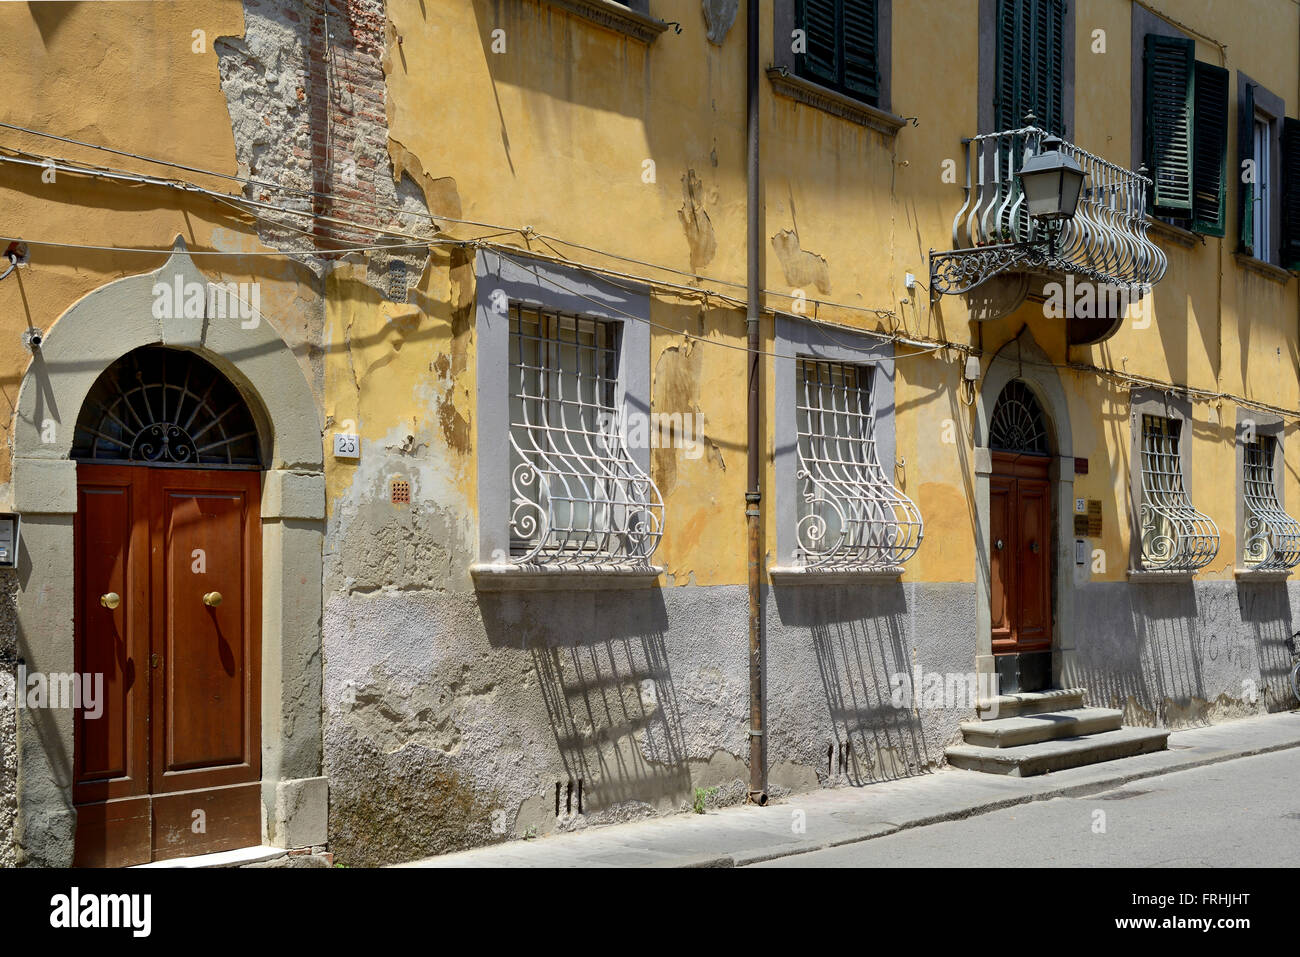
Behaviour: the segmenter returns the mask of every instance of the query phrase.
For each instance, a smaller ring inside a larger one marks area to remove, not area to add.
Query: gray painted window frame
[[[1285,115],[1285,103],[1283,99],[1255,81],[1247,73],[1236,71],[1238,119],[1236,130],[1240,130],[1244,91],[1247,85],[1253,86],[1253,102],[1256,115],[1262,115],[1268,119],[1270,163],[1269,167],[1271,196],[1268,201],[1268,210],[1270,230],[1270,248],[1265,256],[1260,256],[1257,249],[1253,257],[1243,257],[1277,266],[1281,265],[1282,175],[1282,152],[1281,148],[1282,126]],[[1241,190],[1241,158],[1238,154],[1233,180]],[[1234,137],[1230,132],[1230,141],[1235,142],[1237,150],[1240,150],[1239,136]]]
[[[1255,437],[1269,436],[1275,440],[1272,468],[1272,476],[1279,505],[1285,509],[1285,481],[1279,481],[1279,477],[1284,475],[1284,450],[1285,420],[1279,415],[1239,406],[1237,410],[1234,438],[1236,504],[1235,502],[1235,568],[1237,577],[1252,575],[1268,576],[1289,575],[1289,571],[1257,571],[1246,566],[1244,560],[1245,535],[1244,530],[1246,516],[1245,501],[1245,436],[1248,425],[1253,423]]]
[[[646,285],[630,282],[613,282],[586,271],[535,259],[522,252],[506,256],[491,250],[479,250],[476,259],[475,332],[477,380],[476,391],[476,447],[478,451],[478,562],[503,566],[509,564],[511,498],[509,478],[509,306],[517,304],[605,320],[616,324],[619,362],[615,404],[625,415],[650,413],[650,291]],[[647,447],[628,449],[631,459],[649,476],[651,450]],[[497,292],[505,293],[506,310],[496,311],[501,302]]]
[[[795,28],[795,0],[775,0],[773,14],[773,67],[783,71],[800,84],[821,90],[830,96],[854,100],[864,108],[888,114],[892,113],[892,0],[877,0],[877,62],[880,79],[878,103],[873,105],[853,98],[809,79],[796,75],[796,58],[790,42],[782,42],[782,38],[790,38]]]
[[[979,13],[977,104],[978,133],[1001,132],[993,129],[994,119],[993,103],[996,80],[997,52],[997,0],[980,0]],[[1074,142],[1076,54],[1076,0],[1066,3],[1063,32],[1062,89],[1063,136],[1067,141]]]
[[[1169,571],[1148,569],[1143,565],[1141,550],[1142,458],[1142,418],[1145,414],[1181,421],[1179,436],[1179,457],[1185,492],[1195,505],[1192,476],[1193,404],[1191,398],[1149,387],[1136,387],[1130,391],[1130,478],[1130,522],[1129,577],[1153,576],[1159,580],[1194,577],[1195,571]]]
[[[886,475],[894,482],[896,458],[895,391],[895,352],[893,343],[878,337],[837,327],[834,331],[791,315],[777,313],[775,320],[773,371],[775,500],[777,540],[775,568],[785,572],[800,571],[796,557],[799,489],[797,475],[798,467],[797,392],[798,358],[813,358],[872,367],[872,412],[874,416],[876,451]],[[851,571],[837,574],[858,579],[897,577],[895,572]],[[824,580],[831,576],[819,571],[816,576]]]
[[[648,44],[652,42],[667,29],[668,24],[650,13],[648,0],[545,0],[550,4],[575,16]]]

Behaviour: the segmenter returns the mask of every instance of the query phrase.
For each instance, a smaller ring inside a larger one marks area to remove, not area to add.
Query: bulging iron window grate
[[[655,483],[631,458],[624,439],[623,416],[619,414],[618,326],[614,323],[512,304],[510,316],[510,403],[511,561],[564,566],[618,566],[647,564],[662,535],[665,508]]]
[[[258,433],[251,414],[240,393],[218,370],[193,352],[149,345],[126,354],[102,373],[89,391],[78,418],[72,448],[72,459],[91,462],[123,462],[175,467],[258,468],[260,464]]]
[[[1271,436],[1261,436],[1245,445],[1243,459],[1244,500],[1243,561],[1246,566],[1261,570],[1287,570],[1300,563],[1300,524],[1285,511],[1277,494],[1274,463],[1276,440]]]
[[[806,358],[798,360],[797,428],[798,444],[799,517],[796,528],[799,557],[806,567],[861,569],[898,567],[915,554],[923,535],[923,519],[913,502],[894,487],[878,460],[871,400],[871,368]]]
[[[1144,568],[1156,570],[1191,571],[1204,567],[1217,556],[1220,540],[1219,530],[1212,519],[1194,507],[1186,490],[1181,459],[1181,420],[1143,414],[1141,464],[1142,483],[1141,524],[1141,555]]]

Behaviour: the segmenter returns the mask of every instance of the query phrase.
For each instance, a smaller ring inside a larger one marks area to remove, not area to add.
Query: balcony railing
[[[965,152],[965,201],[953,220],[951,251],[931,253],[932,290],[934,294],[962,294],[1001,273],[1022,272],[1071,275],[1101,284],[1146,289],[1163,278],[1168,262],[1162,250],[1147,238],[1147,196],[1151,180],[1141,172],[1133,172],[1094,155],[1073,144],[1063,143],[1059,149],[1078,163],[1086,176],[1075,217],[1050,224],[1041,223],[1028,216],[1018,175],[1027,160],[1039,152],[1046,131],[1031,125],[1016,130],[980,135],[963,141]]]

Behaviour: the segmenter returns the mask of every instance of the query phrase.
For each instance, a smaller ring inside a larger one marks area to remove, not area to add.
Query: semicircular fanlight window
[[[132,463],[174,467],[209,468],[214,467],[257,468],[261,465],[256,425],[247,406],[237,389],[216,368],[192,352],[149,345],[126,354],[101,374],[89,392],[78,417],[71,457],[80,461]]]
[[[1018,380],[1014,380],[1006,385],[994,406],[989,429],[989,448],[1000,451],[1023,452],[1046,455],[1050,453],[1045,417],[1036,398],[1024,383]]]

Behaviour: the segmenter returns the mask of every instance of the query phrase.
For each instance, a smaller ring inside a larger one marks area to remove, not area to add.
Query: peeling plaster
[[[717,249],[716,239],[711,221],[703,206],[701,195],[704,187],[692,168],[682,175],[683,204],[677,215],[684,229],[690,250],[691,269],[700,270],[714,260]]]
[[[716,45],[721,45],[736,20],[739,4],[739,0],[701,0],[701,9],[708,28],[707,37],[710,42]]]
[[[771,240],[772,246],[781,264],[786,282],[791,288],[800,289],[815,288],[825,296],[831,293],[828,263],[824,257],[802,249],[797,233],[791,229],[785,229],[774,235]]]

